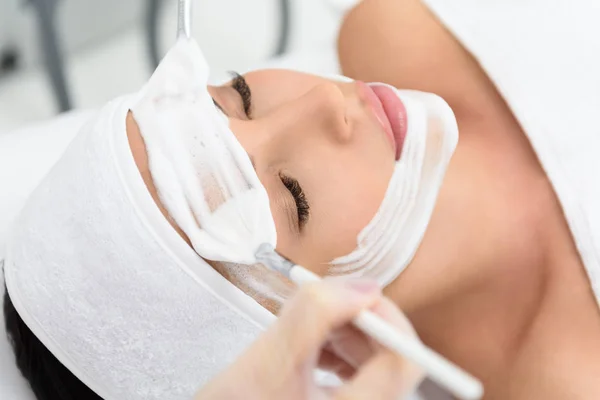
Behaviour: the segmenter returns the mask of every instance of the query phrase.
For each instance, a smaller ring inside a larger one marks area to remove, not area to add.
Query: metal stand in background
[[[44,61],[59,108],[60,112],[69,111],[72,107],[70,97],[68,92],[63,58],[56,28],[55,20],[57,0],[29,0],[30,4],[36,9],[38,20],[38,26],[41,51],[44,56]]]
[[[147,0],[146,20],[145,20],[147,39],[147,44],[148,52],[151,64],[153,70],[157,67],[161,59],[158,40],[159,34],[159,17],[163,0]],[[277,56],[285,53],[289,45],[290,34],[291,30],[291,7],[290,0],[279,0],[280,15],[279,32],[278,41],[273,56]]]
[[[147,3],[146,17],[145,22],[148,54],[151,62],[151,65],[153,70],[157,67],[161,59],[158,40],[159,34],[159,17],[163,0],[148,0]]]
[[[36,9],[41,51],[44,56],[45,65],[60,112],[71,110],[72,106],[65,73],[63,56],[56,26],[56,17],[57,0],[29,0],[30,4]],[[153,68],[157,66],[161,58],[159,48],[159,17],[163,0],[147,0],[146,21],[147,43],[149,55]],[[280,13],[279,36],[273,56],[282,55],[288,49],[291,27],[291,7],[290,0],[279,0]]]
[[[291,28],[291,7],[290,0],[280,0],[280,23],[279,36],[278,43],[273,56],[278,56],[283,54],[288,50]]]

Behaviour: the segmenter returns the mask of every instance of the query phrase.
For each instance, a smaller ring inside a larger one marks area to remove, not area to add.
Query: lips
[[[391,126],[394,139],[396,146],[396,161],[400,158],[406,137],[408,126],[407,112],[405,106],[393,89],[385,85],[377,84],[370,84],[369,86],[376,95],[381,103],[388,121]]]
[[[397,158],[397,145],[391,124],[381,101],[372,88],[363,82],[359,81],[356,82],[362,99],[370,106],[371,110],[381,126]]]
[[[377,119],[381,125],[395,153],[395,159],[399,160],[401,155],[407,132],[407,112],[405,106],[393,89],[384,84],[372,83],[368,85],[358,80],[357,84],[363,98],[370,106]]]

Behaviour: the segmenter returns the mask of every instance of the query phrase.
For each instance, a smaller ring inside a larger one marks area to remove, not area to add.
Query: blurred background
[[[173,0],[0,0],[0,134],[29,123],[47,119],[63,110],[71,109],[94,108],[119,95],[138,90],[150,75],[156,62],[174,41],[176,29],[177,3]],[[210,63],[215,81],[222,80],[230,70],[243,71],[277,58],[300,54],[334,54],[337,30],[344,13],[359,0],[194,0],[193,30]]]

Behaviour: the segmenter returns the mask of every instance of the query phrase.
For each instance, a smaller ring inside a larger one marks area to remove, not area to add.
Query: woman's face
[[[257,174],[268,193],[278,235],[278,251],[297,262],[301,263],[321,274],[326,272],[328,262],[337,257],[350,253],[356,246],[357,235],[374,216],[383,198],[394,169],[395,149],[376,113],[369,96],[369,88],[361,82],[343,83],[301,73],[279,70],[262,70],[249,73],[223,86],[208,88],[215,102],[229,118],[230,127],[252,159]]]

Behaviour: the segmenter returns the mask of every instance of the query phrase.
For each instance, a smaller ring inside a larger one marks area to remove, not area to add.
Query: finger
[[[273,350],[285,352],[288,365],[280,365],[286,367],[296,368],[299,363],[303,363],[313,356],[316,363],[319,352],[333,330],[348,323],[362,310],[374,304],[380,296],[380,290],[377,282],[362,280],[351,280],[345,281],[333,280],[313,283],[304,285],[292,299],[284,306],[279,319],[260,340],[266,341]]]
[[[424,376],[420,369],[390,350],[382,350],[372,357],[355,375],[348,383],[338,390],[335,397],[336,400],[362,399],[383,400],[392,400],[403,398],[413,392],[422,380]]]
[[[381,348],[381,345],[361,332],[353,326],[345,326],[333,332],[330,338],[330,346],[332,351],[341,358],[356,369],[360,368],[374,353],[377,350]],[[398,330],[418,339],[412,326],[406,317],[398,309],[395,304],[388,299],[382,297],[378,301],[371,309],[372,312],[380,316],[398,329]]]
[[[319,357],[318,365],[319,369],[333,373],[343,380],[351,378],[355,374],[356,369],[342,358],[336,354],[332,350],[325,348],[321,353]]]
[[[368,338],[374,351],[374,355],[364,363],[354,376],[338,393],[337,399],[358,399],[362,398],[377,399],[395,399],[402,398],[415,390],[417,386],[424,378],[424,373],[420,368],[393,351]],[[393,302],[385,298],[381,298],[371,309],[375,313],[406,334],[418,339],[415,331],[409,321]]]
[[[417,339],[419,339],[414,328],[406,316],[401,311],[396,304],[386,297],[381,297],[375,305],[371,309],[372,312],[378,315],[401,331]]]
[[[374,353],[375,349],[372,342],[368,337],[353,326],[345,326],[335,331],[330,338],[330,345],[333,352],[340,358],[356,369],[360,368]]]

